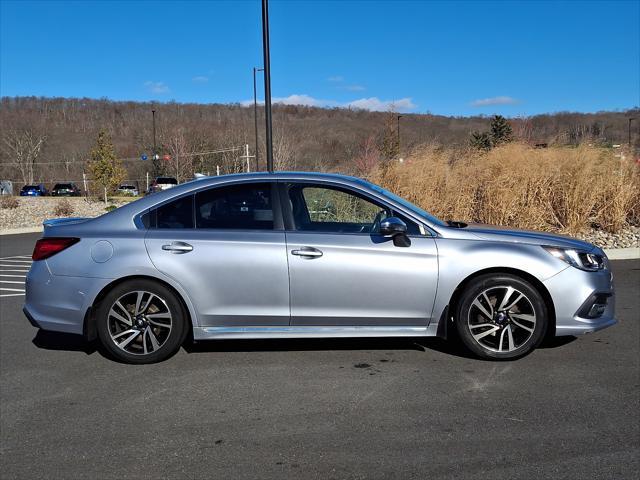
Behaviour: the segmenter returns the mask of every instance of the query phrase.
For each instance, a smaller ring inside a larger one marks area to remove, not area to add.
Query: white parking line
[[[19,255],[15,256],[4,257],[0,258],[0,277],[4,277],[0,281],[0,298],[8,297],[25,296],[25,289],[9,288],[6,284],[17,285],[24,285],[25,281],[19,279],[25,279],[32,263],[31,255]]]

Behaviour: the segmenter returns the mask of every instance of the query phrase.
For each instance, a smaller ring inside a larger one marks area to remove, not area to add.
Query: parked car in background
[[[173,177],[157,177],[153,183],[151,184],[147,193],[149,194],[169,189],[174,187],[178,185],[177,179]]]
[[[81,192],[79,188],[73,183],[56,183],[51,193],[52,196],[80,196]]]
[[[219,339],[343,337],[446,336],[455,330],[465,346],[477,356],[489,359],[513,359],[529,353],[547,336],[576,335],[597,331],[615,324],[613,282],[605,252],[592,244],[565,236],[441,220],[383,188],[357,178],[338,175],[280,172],[230,175],[196,180],[136,201],[94,219],[66,218],[44,221],[44,235],[35,246],[31,268],[26,279],[25,314],[34,326],[48,330],[86,335],[87,339],[99,338],[106,350],[119,360],[136,364],[160,361],[177,351],[188,335],[195,341]]]
[[[139,191],[137,186],[132,184],[122,184],[117,188],[117,193],[124,196],[137,196],[139,195]]]
[[[13,185],[11,181],[9,180],[0,180],[0,196],[3,195],[13,195]]]
[[[48,192],[47,191],[43,184],[38,184],[36,185],[27,185],[23,186],[20,192],[20,196],[46,196]]]

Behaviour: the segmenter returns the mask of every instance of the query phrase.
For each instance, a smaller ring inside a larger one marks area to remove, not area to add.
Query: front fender
[[[541,283],[569,267],[563,262],[553,257],[538,245],[516,243],[480,241],[476,240],[437,238],[436,245],[438,250],[439,272],[438,287],[432,315],[433,322],[442,322],[446,317],[444,313],[450,302],[455,291],[466,279],[484,270],[493,270],[518,271],[523,272],[534,277]],[[429,330],[433,332],[438,331],[437,325],[430,324]]]

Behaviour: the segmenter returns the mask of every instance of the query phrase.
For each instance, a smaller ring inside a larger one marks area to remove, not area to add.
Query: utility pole
[[[397,115],[397,138],[398,152],[398,156],[400,156],[400,118],[404,117],[401,115]]]
[[[637,120],[637,118],[635,117],[631,117],[629,118],[628,119],[628,146],[631,147],[631,124],[633,120]]]
[[[156,140],[156,130],[155,113],[155,109],[152,109],[153,141],[153,154],[152,158],[153,160],[154,174],[158,175],[159,173],[158,159],[157,155]]]
[[[245,144],[244,153],[245,154],[239,157],[244,160],[245,160],[246,170],[247,173],[251,172],[250,171],[250,159],[254,157],[250,155],[249,154],[249,144]]]
[[[263,40],[263,54],[264,60],[263,64],[264,74],[265,108],[266,140],[266,146],[267,168],[268,172],[273,173],[273,154],[272,131],[271,93],[270,72],[270,58],[269,35],[268,4],[268,0],[262,0],[262,18]]]
[[[254,104],[254,114],[255,136],[255,172],[259,171],[259,143],[258,130],[257,107],[256,79],[256,72],[265,70],[262,68],[253,67],[253,82]]]

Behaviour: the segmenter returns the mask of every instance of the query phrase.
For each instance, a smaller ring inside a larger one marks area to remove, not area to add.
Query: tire
[[[173,291],[156,281],[144,279],[139,279],[123,282],[111,290],[102,300],[96,310],[96,329],[101,343],[109,355],[122,362],[133,364],[146,364],[160,362],[174,355],[183,343],[188,332],[187,321],[188,317],[182,303]]]
[[[540,293],[528,282],[518,276],[507,274],[488,274],[476,278],[467,285],[458,303],[455,318],[456,329],[463,344],[474,354],[481,358],[498,360],[519,358],[529,353],[540,344],[546,333],[548,322],[548,315],[546,305]]]

